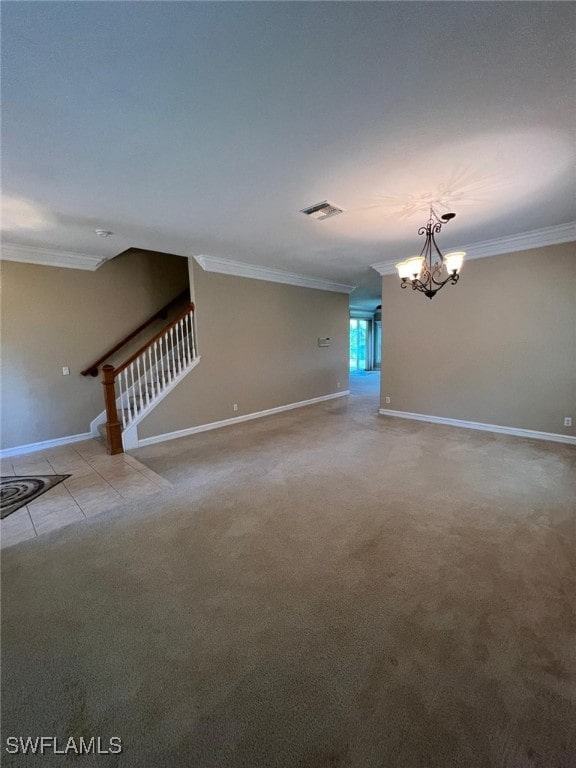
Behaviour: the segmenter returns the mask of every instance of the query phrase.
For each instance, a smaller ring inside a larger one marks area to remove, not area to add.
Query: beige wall
[[[563,427],[564,416],[571,416],[576,426],[576,244],[571,243],[470,261],[463,266],[461,279],[457,286],[447,286],[432,300],[411,289],[401,290],[397,276],[383,277],[383,351],[381,408],[570,435],[576,435],[576,428]],[[385,404],[385,395],[391,396],[391,404]]]
[[[98,379],[80,376],[81,370],[188,285],[187,259],[162,254],[131,252],[118,256],[94,272],[2,261],[1,267],[1,342],[2,346],[1,441],[2,449],[87,432],[90,423],[103,409],[102,387]],[[62,376],[62,366],[70,366],[70,376]]]
[[[194,265],[194,285],[201,362],[176,389],[139,425],[138,432],[140,439],[256,412],[337,392],[348,388],[348,295],[206,272]],[[331,347],[318,348],[318,337],[331,337]],[[233,411],[233,403],[238,403],[238,412]]]

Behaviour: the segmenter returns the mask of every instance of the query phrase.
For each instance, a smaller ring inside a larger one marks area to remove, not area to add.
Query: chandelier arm
[[[450,273],[444,280],[440,282],[435,280],[432,276],[432,282],[437,285],[442,286],[449,282],[452,284],[456,284],[458,281],[460,276],[457,272],[456,274]]]
[[[443,280],[441,281],[436,281],[432,275],[431,282],[436,285],[441,286],[445,285],[446,283],[450,281],[452,276],[450,275]]]
[[[418,290],[422,292],[429,290],[428,286],[420,280],[419,279],[415,279],[411,281],[412,289],[414,290]]]
[[[431,245],[433,245],[436,251],[440,258],[442,264],[444,261],[444,257],[437,244],[434,235],[435,234],[431,232],[430,238],[431,240]],[[435,232],[439,232],[441,228],[441,225],[437,225]]]

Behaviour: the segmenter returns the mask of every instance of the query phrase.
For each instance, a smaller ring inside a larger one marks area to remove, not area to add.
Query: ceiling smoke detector
[[[322,202],[301,210],[301,212],[317,220],[321,220],[343,213],[343,209],[327,201]]]

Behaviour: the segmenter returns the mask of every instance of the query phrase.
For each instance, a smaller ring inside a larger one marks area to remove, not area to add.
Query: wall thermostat
[[[331,342],[330,338],[328,337],[321,337],[323,338],[318,338],[318,346],[321,347],[326,347],[330,346]]]

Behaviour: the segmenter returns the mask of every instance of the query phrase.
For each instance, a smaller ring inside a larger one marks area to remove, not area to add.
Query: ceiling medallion
[[[439,217],[431,206],[430,209],[430,216],[426,224],[419,229],[417,234],[426,236],[424,245],[419,256],[412,257],[396,265],[403,289],[410,285],[413,289],[424,293],[431,300],[439,290],[449,282],[454,285],[458,280],[465,253],[461,251],[449,253],[443,256],[435,241],[435,235],[441,231],[442,225],[454,218],[456,214],[452,213],[446,213]]]

